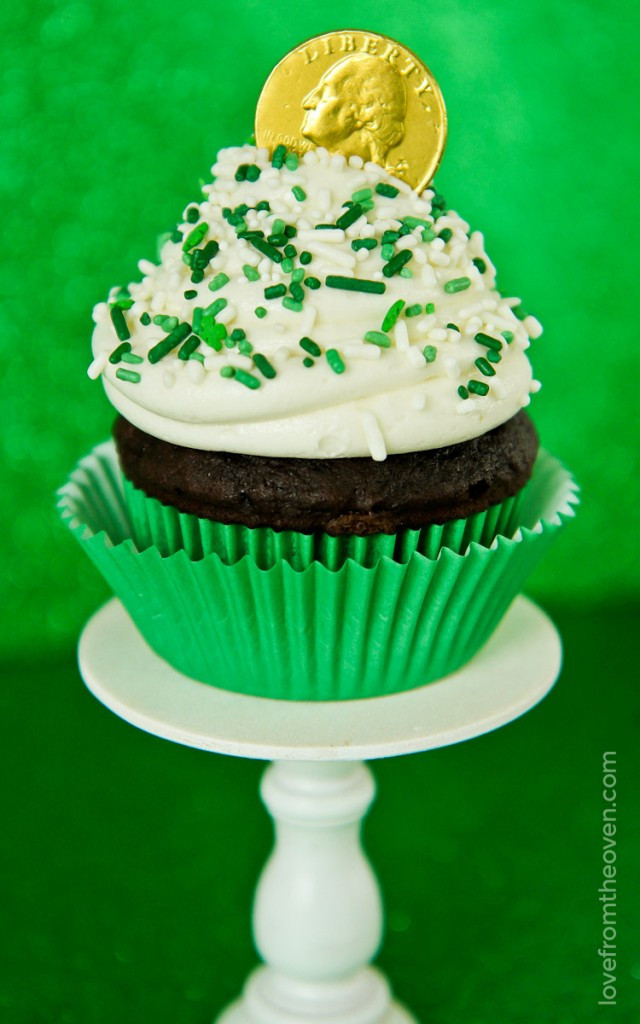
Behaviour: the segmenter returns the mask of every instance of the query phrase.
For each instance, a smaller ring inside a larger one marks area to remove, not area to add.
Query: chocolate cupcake
[[[161,588],[187,596],[204,637],[176,643],[168,619],[157,636],[158,607],[141,609],[139,587],[128,608],[153,646],[183,671],[207,682],[269,696],[326,699],[373,695],[418,685],[456,668],[484,642],[563,516],[570,514],[572,486],[549,456],[536,461],[539,439],[524,409],[536,389],[526,351],[541,325],[498,291],[482,238],[430,188],[420,195],[374,164],[316,149],[299,157],[248,146],[220,151],[202,200],[189,206],[174,233],[162,243],[158,265],[140,261],[142,278],[96,307],[91,377],[102,376],[107,395],[119,414],[114,431],[136,557],[178,577]],[[224,631],[207,617],[203,577],[214,569],[217,597],[225,593]],[[255,607],[272,608],[274,621],[249,643],[237,609],[255,622]],[[361,612],[345,636],[345,610],[353,600]],[[296,653],[307,668],[294,684],[291,679]],[[319,592],[331,610],[320,619]],[[482,608],[490,618],[472,630]]]

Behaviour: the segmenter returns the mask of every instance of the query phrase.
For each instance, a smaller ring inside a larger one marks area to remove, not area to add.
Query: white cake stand
[[[118,600],[112,600],[87,623],[79,643],[80,672],[92,693],[118,716],[148,732],[181,744],[223,754],[274,761],[263,774],[260,794],[275,823],[276,843],[258,882],[253,911],[253,939],[264,964],[250,974],[241,997],[217,1019],[219,1024],[415,1024],[415,1019],[391,997],[389,985],[380,971],[369,964],[381,944],[383,915],[379,886],[360,844],[360,824],[374,797],[375,783],[365,760],[428,750],[470,739],[510,722],[534,706],[552,687],[562,663],[558,633],[543,612],[522,596],[516,600],[495,634],[470,664],[445,679],[402,694],[347,702],[286,702],[240,695],[193,681],[173,669],[147,646]]]

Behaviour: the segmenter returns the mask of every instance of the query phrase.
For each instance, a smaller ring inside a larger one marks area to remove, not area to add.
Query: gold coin
[[[255,133],[256,145],[273,150],[279,143],[300,155],[317,146],[348,157],[354,155],[378,164],[420,192],[431,180],[441,159],[446,139],[447,122],[445,105],[436,80],[423,62],[405,46],[383,35],[353,30],[324,33],[302,43],[286,55],[274,68],[265,83],[256,108]]]

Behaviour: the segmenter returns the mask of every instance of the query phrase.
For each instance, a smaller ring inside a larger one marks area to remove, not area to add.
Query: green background
[[[637,61],[630,56],[640,32],[637,4],[570,0],[401,2],[245,3],[110,0],[45,3],[6,4],[0,17],[2,250],[2,521],[0,560],[5,608],[0,641],[11,845],[0,877],[7,882],[6,978],[0,985],[0,1020],[16,1024],[137,1020],[201,1022],[236,991],[252,957],[247,923],[249,888],[269,845],[268,821],[256,811],[257,765],[204,756],[141,736],[101,711],[83,692],[73,666],[73,649],[81,624],[107,592],[53,513],[53,493],[77,459],[109,432],[112,415],[99,384],[87,381],[91,310],[113,284],[131,281],[139,257],[154,258],[157,234],[171,226],[208,171],[218,147],[246,139],[262,82],[285,51],[309,35],[345,26],[382,31],[405,42],[428,63],[443,88],[451,133],[437,183],[455,209],[485,234],[503,291],[520,296],[546,329],[529,352],[544,387],[531,406],[544,443],[573,469],[584,491],[580,514],[531,582],[530,592],[552,610],[565,636],[567,667],[557,693],[521,723],[462,747],[380,765],[381,798],[367,826],[367,842],[388,896],[389,937],[381,958],[403,999],[433,1024],[553,1021],[638,1020],[633,981],[640,969],[629,887],[618,1010],[597,1010],[600,765],[602,749],[626,750],[628,781],[638,711],[634,688],[634,611],[638,603],[638,304]],[[624,834],[627,863],[638,859],[629,808]]]

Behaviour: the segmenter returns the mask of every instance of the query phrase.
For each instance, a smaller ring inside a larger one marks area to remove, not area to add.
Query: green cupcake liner
[[[316,559],[300,568],[270,550],[271,565],[265,569],[253,552],[265,553],[259,544],[228,563],[216,552],[190,557],[185,548],[164,556],[155,544],[140,550],[132,540],[132,528],[113,443],[107,442],[81,461],[58,496],[61,516],[120,599],[149,645],[179,671],[202,682],[253,695],[294,700],[337,700],[370,697],[408,690],[447,675],[469,660],[490,636],[531,571],[554,540],[562,524],[573,515],[578,496],[572,478],[554,458],[541,451],[530,482],[511,517],[512,537],[497,536],[488,548],[472,539],[463,555],[444,547],[432,559],[414,547],[401,561],[382,553],[371,566],[347,555],[335,569]]]
[[[267,528],[252,528],[241,525],[220,523],[182,512],[147,495],[123,476],[124,497],[129,511],[132,539],[140,551],[153,546],[165,557],[183,549],[190,559],[197,560],[215,552],[226,565],[233,565],[247,554],[261,569],[268,569],[283,559],[299,571],[318,561],[331,570],[339,569],[348,558],[371,568],[384,556],[401,563],[407,563],[415,551],[432,559],[444,548],[463,554],[473,542],[489,548],[496,535],[511,536],[520,520],[519,508],[523,492],[468,518],[415,530],[409,529],[393,534],[378,534],[367,536],[333,536],[320,532],[308,534],[295,531],[278,531]]]

